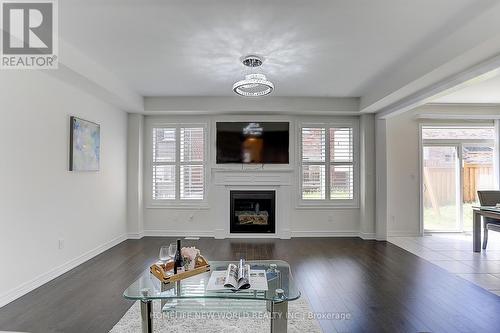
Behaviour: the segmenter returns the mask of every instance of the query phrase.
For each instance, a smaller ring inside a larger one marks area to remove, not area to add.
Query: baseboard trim
[[[328,230],[318,231],[313,231],[309,230],[305,231],[300,230],[298,231],[288,230],[281,236],[274,234],[271,235],[267,234],[239,234],[223,235],[219,234],[217,229],[213,231],[181,230],[145,230],[141,233],[128,233],[128,239],[139,239],[143,237],[183,237],[187,236],[212,237],[222,239],[229,238],[276,238],[287,239],[301,237],[359,237],[365,240],[373,240],[377,239],[375,233],[361,233],[357,231],[332,231]]]
[[[144,230],[143,235],[143,236],[152,237],[181,237],[188,236],[209,237],[213,237],[215,236],[213,231],[188,230],[169,230],[165,229],[167,230]]]
[[[293,231],[292,229],[291,233],[291,237],[360,237],[360,233],[357,231]]]
[[[362,237],[360,233],[356,231],[289,231],[281,237],[275,234],[237,234],[225,235],[223,238],[231,239],[236,238],[252,238],[259,239],[263,238],[288,239],[296,237],[360,237],[364,239],[375,239],[375,234],[366,234]],[[142,236],[151,237],[183,237],[187,236],[210,237],[216,237],[216,232],[208,231],[171,230],[145,230]]]
[[[127,239],[140,239],[144,237],[144,232],[139,232],[135,233],[127,233]]]
[[[366,233],[360,232],[358,236],[364,240],[376,240],[377,238],[375,233]]]
[[[396,232],[390,232],[388,233],[388,237],[417,237],[422,236],[418,233],[412,232],[398,231],[394,231]]]
[[[0,308],[17,299],[33,290],[54,279],[100,254],[126,240],[128,235],[124,234],[115,238],[110,241],[91,250],[57,267],[46,272],[31,280],[26,282],[19,286],[7,292],[0,296]]]

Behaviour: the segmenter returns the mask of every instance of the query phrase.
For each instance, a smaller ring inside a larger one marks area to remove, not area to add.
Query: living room
[[[500,21],[500,4],[496,1],[445,0],[441,1],[320,1],[312,3],[255,0],[248,2],[215,1],[209,5],[200,1],[15,1],[3,0],[0,80],[1,220],[0,330],[19,332],[401,332],[496,332],[500,326],[500,223],[500,145]],[[238,286],[213,289],[217,274],[230,273],[235,266]],[[256,287],[261,273],[265,287]]]

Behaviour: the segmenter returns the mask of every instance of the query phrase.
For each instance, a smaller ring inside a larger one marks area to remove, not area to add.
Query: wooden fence
[[[436,207],[455,204],[456,196],[456,176],[454,168],[432,167],[424,167],[424,207]],[[463,202],[468,203],[476,202],[477,192],[480,186],[485,186],[484,180],[492,177],[493,173],[493,169],[490,165],[469,164],[465,164],[463,171],[463,182],[464,186],[463,193]],[[479,181],[482,177],[484,182]]]
[[[487,165],[471,164],[465,164],[463,173],[464,181],[463,198],[464,202],[469,203],[475,202],[477,199],[477,191],[481,186],[486,186],[487,189],[491,189],[491,187],[487,186],[489,184],[480,184],[480,177],[486,177],[491,179],[491,186],[494,186],[493,181],[493,167]]]

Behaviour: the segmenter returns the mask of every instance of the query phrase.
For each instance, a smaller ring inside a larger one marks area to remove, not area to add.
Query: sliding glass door
[[[494,163],[494,146],[490,144],[462,144],[462,189],[463,197],[462,201],[463,207],[463,231],[472,231],[472,225],[473,219],[472,210],[472,206],[479,204],[477,193],[478,190],[495,190]]]
[[[461,229],[460,208],[460,193],[458,185],[460,182],[460,172],[458,150],[458,146],[425,145],[423,149],[423,212],[424,226],[426,230],[441,231],[458,231]]]
[[[492,126],[457,127],[449,126],[422,126],[422,133],[421,177],[422,199],[422,217],[424,230],[435,232],[459,232],[472,230],[472,206],[478,204],[477,190],[496,190],[494,171],[494,130]]]

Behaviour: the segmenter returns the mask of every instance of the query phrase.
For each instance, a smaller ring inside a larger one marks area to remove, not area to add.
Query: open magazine
[[[227,290],[227,289],[235,291],[247,289],[252,290],[264,291],[268,289],[265,270],[251,270],[249,264],[248,266],[242,258],[238,265],[233,264],[229,264],[227,270],[223,271],[213,271],[207,286],[207,290]]]
[[[238,266],[233,264],[229,264],[228,267],[226,277],[224,283],[224,287],[237,290],[246,289],[250,288],[250,283],[249,279],[250,271],[250,265],[246,264],[243,259],[241,259]]]

